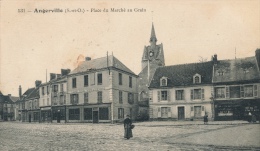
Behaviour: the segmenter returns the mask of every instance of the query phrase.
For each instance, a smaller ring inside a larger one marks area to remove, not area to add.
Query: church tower
[[[165,64],[163,48],[163,44],[162,43],[158,45],[156,44],[157,42],[157,40],[155,32],[154,25],[152,24],[151,34],[149,42],[150,42],[150,45],[148,46],[144,46],[143,54],[142,59],[142,70],[146,67],[148,66],[148,61],[150,65],[150,67],[155,68],[159,67],[160,66],[164,66]]]
[[[143,54],[141,62],[142,64],[142,69],[138,76],[139,76],[138,81],[139,104],[139,114],[144,116],[145,117],[149,115],[149,101],[152,96],[151,95],[148,88],[150,83],[157,68],[161,66],[165,66],[164,54],[163,49],[163,45],[162,43],[158,45],[157,44],[157,38],[155,32],[154,25],[152,24],[151,34],[149,42],[150,42],[150,45],[146,46],[144,46]]]

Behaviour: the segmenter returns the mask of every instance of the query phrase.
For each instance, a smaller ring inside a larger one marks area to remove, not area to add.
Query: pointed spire
[[[154,39],[156,43],[157,42],[157,38],[156,37],[153,23],[152,22],[152,26],[151,33],[150,42],[153,42]]]

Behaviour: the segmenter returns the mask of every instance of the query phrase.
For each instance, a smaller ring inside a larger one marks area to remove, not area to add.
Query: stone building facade
[[[137,75],[136,75],[122,63],[116,58],[112,55],[100,58],[92,60],[88,57],[86,57],[86,61],[82,62],[79,66],[68,75],[68,79],[67,84],[68,88],[67,103],[66,101],[67,107],[66,114],[68,122],[90,122],[94,123],[105,122],[117,122],[124,119],[126,114],[129,114],[133,119],[137,116],[135,115],[137,108],[137,91],[136,87],[137,79]]]

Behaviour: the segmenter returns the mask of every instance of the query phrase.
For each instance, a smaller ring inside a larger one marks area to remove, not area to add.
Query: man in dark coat
[[[129,115],[127,115],[125,120],[124,121],[124,138],[130,139],[128,138],[133,137],[132,133],[131,124],[132,126],[132,121],[129,117]]]
[[[204,124],[208,124],[208,115],[206,113],[204,116]]]

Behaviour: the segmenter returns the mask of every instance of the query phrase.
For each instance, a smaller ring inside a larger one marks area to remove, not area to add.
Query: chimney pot
[[[85,57],[85,61],[90,61],[91,59],[91,57]]]
[[[54,73],[50,73],[50,80],[52,80],[56,78],[56,74]]]
[[[61,76],[68,75],[69,74],[71,70],[69,69],[61,69]]]
[[[20,84],[19,86],[19,98],[21,98],[22,94],[22,89]]]
[[[40,86],[42,82],[40,80],[36,80],[35,83],[35,87],[36,87]]]

